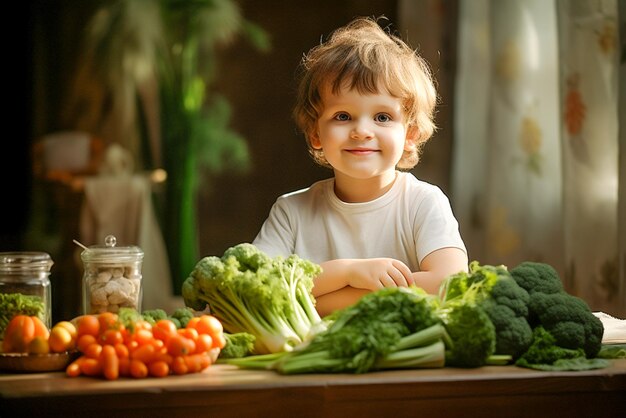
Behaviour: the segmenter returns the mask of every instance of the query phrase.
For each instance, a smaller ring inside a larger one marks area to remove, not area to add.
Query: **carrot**
[[[118,358],[128,358],[130,354],[129,348],[124,344],[123,343],[119,343],[114,345],[115,350],[117,354]]]
[[[210,359],[208,355],[200,354],[189,354],[191,355],[184,356],[186,364],[188,368],[188,373],[196,373],[201,371],[210,365]]]
[[[132,359],[129,366],[130,375],[135,378],[144,378],[148,376],[148,369],[145,363],[135,359]]]
[[[189,370],[184,357],[182,356],[176,356],[178,357],[174,357],[172,362],[171,367],[173,373],[179,375],[187,374]]]
[[[66,375],[69,377],[76,377],[82,374],[81,365],[82,357],[79,357],[79,358],[75,360],[67,366],[66,371]]]
[[[168,375],[170,370],[170,368],[168,364],[164,361],[154,361],[148,365],[149,374],[154,377],[164,377]]]
[[[102,365],[99,359],[95,359],[83,356],[82,355],[82,360],[80,364],[82,374],[89,376],[97,376],[101,375],[102,371]]]
[[[105,378],[109,380],[116,380],[119,376],[119,360],[116,353],[115,348],[111,345],[106,345],[102,347],[101,361],[103,373]]]
[[[103,349],[102,345],[99,344],[95,342],[86,347],[83,351],[84,355],[89,358],[97,359],[99,358],[101,354]]]
[[[88,346],[92,344],[97,343],[96,337],[90,334],[84,334],[79,336],[77,342],[77,346],[78,350],[84,353],[87,349]]]
[[[200,358],[200,371],[201,371],[209,367],[212,363],[211,357],[210,356],[208,352],[204,352],[206,353],[199,354]]]
[[[156,350],[154,346],[150,344],[146,344],[138,347],[130,353],[130,358],[133,360],[137,360],[145,364],[150,363],[153,359],[155,355]]]
[[[118,361],[119,373],[120,376],[130,376],[130,358],[128,357],[118,357]]]

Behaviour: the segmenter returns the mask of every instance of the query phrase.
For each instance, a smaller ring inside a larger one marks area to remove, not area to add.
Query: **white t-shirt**
[[[402,261],[413,271],[419,271],[419,262],[433,251],[448,247],[466,249],[459,232],[458,223],[454,216],[448,199],[438,187],[417,179],[410,173],[399,172],[392,187],[386,194],[372,201],[360,203],[345,203],[334,194],[334,178],[318,181],[308,188],[280,196],[272,207],[268,218],[263,225],[253,244],[271,256],[294,254],[317,263],[335,259],[389,257]]]

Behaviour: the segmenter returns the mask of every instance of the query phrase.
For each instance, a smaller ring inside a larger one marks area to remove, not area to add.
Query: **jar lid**
[[[54,264],[49,254],[44,252],[32,251],[25,251],[21,252],[0,252],[0,272],[4,273],[31,272],[35,271],[46,272],[50,271],[52,265]]]
[[[84,262],[113,262],[138,261],[143,259],[144,253],[142,249],[136,246],[116,247],[116,236],[110,235],[105,238],[105,244],[89,246],[82,251],[81,258]]]

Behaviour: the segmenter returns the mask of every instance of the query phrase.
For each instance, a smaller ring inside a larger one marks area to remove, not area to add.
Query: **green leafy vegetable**
[[[484,310],[477,305],[460,298],[452,301],[437,312],[442,319],[450,339],[447,344],[446,357],[446,366],[469,367],[479,367],[486,364],[495,351],[496,339],[495,327]]]
[[[45,315],[45,306],[41,297],[34,295],[27,295],[19,293],[0,293],[0,336],[1,338],[8,324],[13,317],[20,314],[31,316],[37,316],[44,321]]]
[[[539,370],[550,371],[566,371],[587,370],[607,367],[609,363],[608,360],[598,358],[588,359],[583,348],[571,349],[562,347],[557,345],[557,340],[551,333],[541,326],[537,326],[533,331],[533,342],[530,347],[522,356],[518,358],[515,364],[520,367],[530,368]]]
[[[362,373],[374,370],[400,368],[443,367],[445,360],[445,329],[435,312],[436,299],[417,288],[386,288],[363,296],[357,303],[332,314],[328,319],[330,323],[327,329],[317,334],[308,344],[288,353],[280,355],[253,356],[228,362],[246,368],[266,368],[275,370],[283,374],[312,373],[333,373],[337,372]]]
[[[271,258],[251,244],[243,243],[227,249],[221,258],[214,256],[205,257],[199,261],[183,284],[182,292],[186,306],[200,311],[209,306],[210,312],[222,322],[225,331],[232,334],[246,332],[256,336],[255,351],[260,354],[288,351],[308,340],[323,323],[315,308],[315,301],[312,295],[313,278],[321,272],[320,266],[297,256]]]

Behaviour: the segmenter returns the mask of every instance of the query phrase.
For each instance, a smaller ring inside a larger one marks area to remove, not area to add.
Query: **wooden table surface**
[[[229,365],[213,365],[202,373],[168,377],[139,379],[123,378],[113,381],[88,377],[68,378],[62,372],[46,373],[0,374],[0,417],[41,416],[120,417],[124,416],[173,417],[207,416],[212,417],[391,417],[528,417],[626,417],[626,360],[613,360],[610,368],[578,372],[543,372],[511,366],[491,366],[474,369],[448,368],[376,372],[358,375],[325,374],[282,376],[273,372],[241,370]]]

